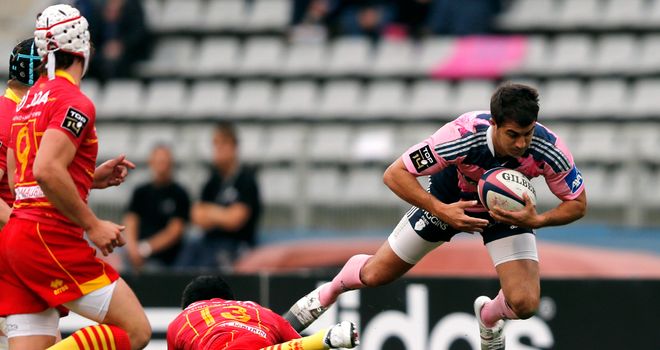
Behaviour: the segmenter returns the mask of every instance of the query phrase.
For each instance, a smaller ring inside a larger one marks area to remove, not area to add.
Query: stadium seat
[[[628,102],[630,98],[626,82],[622,79],[592,79],[587,85],[585,89],[586,97],[581,114],[588,118],[598,118],[606,116],[623,119],[627,116]]]
[[[541,75],[545,73],[545,69],[550,63],[550,52],[551,50],[549,41],[546,37],[538,35],[532,35],[527,37],[526,49],[522,64],[520,66],[512,68],[508,73],[514,75]]]
[[[326,64],[326,44],[323,42],[309,42],[303,41],[293,43],[285,53],[285,58],[283,59],[280,74],[287,76],[307,76],[320,75],[325,68]]]
[[[438,120],[433,123],[428,122],[426,123],[404,123],[395,130],[397,130],[396,137],[394,138],[392,147],[394,157],[398,157],[411,147],[425,140],[438,130],[445,122]]]
[[[452,37],[431,37],[422,40],[414,54],[415,58],[412,67],[413,72],[421,76],[429,76],[433,69],[440,64],[452,54],[456,39]]]
[[[594,61],[589,70],[594,74],[628,74],[636,64],[639,50],[636,38],[630,34],[613,34],[611,35],[603,35],[597,40],[595,50]]]
[[[294,168],[264,168],[258,174],[258,179],[263,200],[267,205],[271,205],[292,206],[298,199],[300,191],[298,184],[299,180]]]
[[[280,31],[284,32],[287,28],[290,18],[292,0],[256,0],[252,2],[252,6],[245,21],[245,29],[249,31]]]
[[[554,79],[548,81],[543,87],[540,92],[541,106],[541,113],[544,118],[578,118],[583,111],[585,95],[582,84],[578,79]]]
[[[199,49],[195,55],[195,59],[192,60],[193,64],[188,64],[185,70],[186,73],[195,77],[205,77],[217,75],[231,75],[235,74],[237,69],[241,51],[240,45],[237,39],[220,37],[211,37],[201,41]]]
[[[247,15],[246,1],[242,0],[209,0],[207,7],[202,15],[200,24],[205,30],[210,32],[226,30],[230,30],[237,31],[243,28]]]
[[[263,159],[267,162],[279,162],[283,161],[292,162],[299,162],[303,160],[305,156],[303,153],[305,149],[306,133],[307,127],[300,124],[280,124],[269,127],[262,142],[263,152]]]
[[[417,62],[415,55],[415,49],[413,43],[409,40],[397,39],[399,40],[383,40],[376,46],[370,72],[374,76],[380,77],[403,76],[409,75],[415,71],[415,66]]]
[[[182,30],[191,30],[196,29],[203,12],[202,3],[200,0],[167,0],[163,3],[161,18],[160,20],[153,29],[159,31],[172,32]]]
[[[331,206],[340,206],[341,195],[345,184],[345,180],[342,174],[337,167],[326,167],[320,168],[316,167],[311,169],[306,177],[308,181],[305,181],[305,193],[310,203],[314,205]]]
[[[138,74],[145,77],[160,76],[178,76],[189,73],[191,71],[190,67],[193,60],[196,44],[194,40],[190,38],[181,36],[182,37],[171,37],[158,41],[155,47],[150,60],[140,64],[137,70]]]
[[[387,124],[372,124],[359,127],[354,134],[350,152],[351,160],[357,163],[368,162],[378,162],[388,164],[392,162],[399,154],[395,154],[393,147],[396,136],[394,128]]]
[[[660,79],[654,78],[641,78],[636,80],[635,80],[632,86],[632,97],[628,104],[629,112],[632,116],[642,118],[657,117],[660,113],[660,99],[657,98],[660,96]]]
[[[131,147],[127,149],[127,156],[135,162],[147,162],[153,147],[159,144],[164,144],[172,148],[176,161],[184,161],[186,156],[183,152],[176,152],[177,147],[182,146],[177,143],[179,136],[177,127],[173,125],[163,124],[142,124],[134,131],[138,136],[132,142]]]
[[[590,28],[600,20],[603,18],[600,16],[602,8],[600,5],[600,0],[588,0],[570,1],[559,1],[559,7],[555,17],[553,17],[553,27],[559,29],[568,29],[572,30],[579,29]]]
[[[452,113],[451,105],[453,98],[452,90],[448,82],[442,81],[420,80],[412,85],[407,107],[405,109],[405,113],[409,119],[430,119],[445,118]]]
[[[134,127],[126,123],[105,123],[105,124],[97,126],[98,148],[98,157],[99,163],[125,153],[133,147],[132,144],[135,138],[134,131]]]
[[[247,40],[244,45],[243,56],[240,58],[238,68],[240,74],[248,76],[263,75],[273,75],[280,71],[284,55],[284,48],[282,40],[273,38],[263,37],[256,37]]]
[[[355,37],[341,37],[330,44],[329,59],[324,73],[328,75],[361,75],[368,71],[371,64],[371,44],[367,38]]]
[[[190,94],[190,102],[186,111],[188,116],[194,118],[223,118],[228,114],[230,97],[230,87],[223,81],[197,81],[192,86]]]
[[[350,206],[373,206],[375,202],[380,206],[384,206],[389,205],[393,206],[398,205],[400,200],[383,184],[382,180],[384,167],[352,168],[348,171],[342,193],[342,202]]]
[[[351,118],[359,114],[360,109],[362,102],[362,95],[363,93],[361,84],[357,81],[351,80],[329,80],[321,90],[321,97],[318,112],[318,117],[325,118]]]
[[[241,80],[235,89],[234,97],[231,100],[228,116],[235,118],[248,118],[267,119],[271,117],[273,108],[274,98],[274,92],[271,82],[260,80]]]
[[[462,80],[456,84],[454,97],[449,105],[451,113],[454,117],[458,117],[460,115],[469,111],[480,110],[489,110],[490,106],[490,98],[495,89],[495,85],[493,81],[487,80]]]
[[[603,3],[604,7],[602,11],[602,17],[596,22],[596,26],[612,30],[610,29],[637,27],[644,17],[644,13],[647,9],[647,1],[643,0],[610,0]]]
[[[639,75],[652,74],[660,73],[660,60],[657,59],[660,57],[660,34],[647,34],[642,36],[640,42],[640,51],[638,55],[637,63],[632,70]],[[660,1],[655,1],[659,3]]]
[[[660,24],[660,1],[656,0],[651,0],[653,1],[648,2],[648,6],[645,8],[644,15],[640,21],[639,20],[638,25],[648,30],[656,30],[660,27],[659,22]]]
[[[657,151],[660,149],[660,130],[655,124],[649,123],[635,123],[628,128],[631,136],[631,146],[635,155],[641,160],[639,161],[648,162],[654,165],[660,164],[660,152]]]
[[[308,159],[312,162],[341,162],[351,158],[350,149],[351,142],[353,139],[353,134],[352,127],[346,124],[326,124],[324,125],[317,125],[313,126],[309,133],[307,143]]]
[[[159,0],[143,0],[142,2],[145,16],[145,20],[149,28],[160,28],[162,20],[163,3]]]
[[[184,187],[192,201],[196,201],[200,198],[203,187],[207,182],[210,175],[209,167],[199,163],[195,164],[188,163],[184,164],[180,164],[175,168],[174,180]]]
[[[274,116],[282,118],[310,118],[315,115],[318,105],[319,95],[317,85],[314,81],[285,81],[280,87],[277,99],[274,105],[272,112]]]
[[[101,86],[98,80],[91,78],[87,78],[81,80],[80,88],[83,93],[91,100],[96,104],[99,100],[101,92]]]
[[[145,96],[143,116],[154,119],[168,118],[173,119],[182,119],[186,113],[188,98],[188,92],[184,82],[179,79],[174,81],[154,81],[148,85]]]
[[[591,123],[580,126],[574,133],[579,136],[574,139],[575,143],[571,149],[575,158],[581,162],[593,162],[601,164],[610,164],[615,165],[627,159],[632,153],[632,149],[628,134],[617,125],[610,123]]]
[[[185,164],[200,164],[209,163],[212,161],[213,151],[213,137],[215,126],[215,124],[210,122],[205,122],[201,123],[196,123],[182,126],[180,129],[179,139],[177,140],[177,144],[185,144],[189,153],[186,157]]]
[[[240,124],[237,126],[237,130],[239,141],[239,154],[241,159],[249,163],[260,163],[263,159],[263,140],[265,136],[264,128],[259,124]]]
[[[111,80],[105,84],[102,95],[99,99],[97,110],[99,119],[109,119],[133,117],[141,115],[143,103],[143,86],[141,82],[137,80]]]
[[[582,74],[588,70],[593,63],[594,56],[592,40],[586,35],[582,34],[568,34],[559,36],[554,40],[552,55],[548,65],[544,68],[551,74],[569,75]]]
[[[496,19],[497,27],[509,30],[524,30],[531,29],[552,28],[552,24],[556,17],[558,8],[556,0],[516,0],[511,2],[510,8],[506,11],[503,11]]]
[[[363,118],[375,119],[380,118],[402,118],[404,114],[407,100],[407,95],[405,83],[401,81],[395,80],[384,81],[376,80],[369,84],[366,88],[362,109],[360,113]]]

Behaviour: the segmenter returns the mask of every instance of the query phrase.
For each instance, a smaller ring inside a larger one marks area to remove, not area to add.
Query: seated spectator
[[[91,62],[90,74],[101,79],[107,79],[132,76],[133,66],[136,62],[147,57],[149,52],[149,34],[141,1],[119,0],[105,0],[100,12],[100,22],[92,28],[93,42],[96,48],[94,58]]]
[[[152,174],[152,180],[136,188],[132,196],[129,207],[124,219],[128,259],[134,270],[138,272],[144,269],[156,269],[173,266],[182,247],[182,239],[189,213],[190,205],[190,199],[185,189],[173,180],[173,159],[170,149],[163,145],[157,145],[152,151],[148,164]]]
[[[203,188],[200,202],[194,204],[191,213],[191,222],[205,231],[200,241],[194,242],[187,246],[182,261],[182,266],[189,267],[230,270],[234,262],[242,253],[256,245],[257,224],[261,213],[261,203],[259,189],[254,171],[241,163],[239,157],[239,141],[234,125],[225,122],[221,122],[215,127],[213,139],[213,166],[209,179]]]

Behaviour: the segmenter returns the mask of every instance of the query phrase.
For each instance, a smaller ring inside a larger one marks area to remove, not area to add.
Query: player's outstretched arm
[[[344,321],[328,329],[321,330],[312,335],[301,338],[291,340],[284,343],[269,346],[259,350],[320,350],[342,348],[353,348],[359,344],[358,335],[355,325],[352,322]]]

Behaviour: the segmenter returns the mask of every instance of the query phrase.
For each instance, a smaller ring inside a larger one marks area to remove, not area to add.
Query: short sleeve
[[[259,206],[260,198],[259,190],[254,173],[250,170],[246,170],[245,176],[242,182],[236,184],[238,193],[237,201],[245,204],[251,208],[255,208]]]
[[[128,208],[128,212],[131,212],[139,215],[141,212],[141,208],[144,208],[144,186],[139,186],[132,193]]]
[[[190,199],[187,193],[183,187],[176,185],[176,208],[173,216],[178,217],[186,221],[189,219],[190,205]]]
[[[561,200],[572,200],[578,197],[584,189],[584,180],[580,171],[574,162],[572,155],[562,140],[557,137],[555,144],[555,148],[553,151],[555,155],[544,169],[544,176],[547,184],[551,192]]]
[[[460,134],[456,129],[452,123],[448,123],[438,130],[432,135],[421,142],[409,148],[401,157],[408,171],[412,174],[417,176],[434,174],[445,168],[450,162],[446,160],[437,153],[436,148],[440,144],[460,138]]]
[[[67,99],[57,104],[51,114],[52,115],[47,128],[59,130],[65,133],[77,148],[83,142],[94,128],[95,122],[95,109],[92,103],[82,95],[78,97]]]

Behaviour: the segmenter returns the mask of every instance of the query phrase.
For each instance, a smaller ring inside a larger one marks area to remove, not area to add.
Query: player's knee
[[[133,329],[128,332],[129,337],[132,350],[133,349],[144,349],[147,345],[152,335],[152,331],[151,327],[147,321],[146,323],[142,323]]]
[[[389,283],[395,280],[399,276],[395,276],[385,270],[364,268],[360,274],[360,278],[363,284],[369,287],[376,287],[384,285]]]
[[[539,304],[539,296],[532,293],[514,293],[511,297],[507,299],[507,302],[516,315],[521,319],[527,319],[533,316],[538,308]]]

